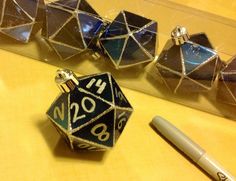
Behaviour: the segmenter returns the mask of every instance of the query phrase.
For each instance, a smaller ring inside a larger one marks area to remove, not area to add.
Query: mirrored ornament
[[[29,42],[31,35],[36,33],[41,29],[44,13],[43,14],[44,8],[44,1],[42,0],[1,0],[0,5],[0,32],[18,41],[25,43]]]
[[[100,45],[113,64],[117,69],[133,66],[139,64],[145,63],[154,60],[155,55],[157,46],[157,22],[127,11],[122,11],[115,19],[106,29],[100,38]]]
[[[227,104],[236,105],[236,56],[234,56],[224,68],[220,71],[219,75],[219,79],[217,89],[217,101],[222,102]]]
[[[55,80],[62,93],[55,100],[47,111],[47,115],[62,137],[66,139],[72,149],[98,151],[104,151],[113,147],[122,133],[133,110],[130,104],[113,77],[108,73],[104,73],[86,76],[79,78],[70,70],[58,70]]]
[[[103,26],[103,22],[101,18],[94,9],[90,6],[86,0],[58,0],[60,1],[52,2],[46,5],[46,17],[45,24],[43,28],[42,34],[58,55],[62,60],[68,59],[88,49],[95,37],[98,35],[100,30]]]
[[[171,35],[172,39],[168,40],[165,46],[157,60],[156,65],[159,75],[165,83],[174,93],[179,92],[196,92],[207,91],[211,89],[216,78],[218,71],[222,64],[216,51],[212,49],[212,46],[207,37],[204,33],[197,34],[189,36],[189,35],[185,27],[178,26],[172,31]]]

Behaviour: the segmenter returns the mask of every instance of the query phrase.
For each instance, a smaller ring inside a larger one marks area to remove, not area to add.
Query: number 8
[[[102,124],[99,124],[95,126],[91,129],[91,133],[95,136],[98,137],[99,140],[105,142],[103,141],[107,141],[109,139],[110,135],[109,131],[108,133],[107,131],[107,127],[106,125],[101,123]],[[103,129],[99,132],[95,132],[100,128],[101,128]]]

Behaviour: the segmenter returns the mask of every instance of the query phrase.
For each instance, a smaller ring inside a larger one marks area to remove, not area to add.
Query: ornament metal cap
[[[61,91],[61,92],[66,93],[73,91],[79,84],[79,80],[78,82],[76,75],[71,71],[66,69],[59,69],[61,70],[57,70],[56,77],[55,76],[55,81],[57,85]]]
[[[181,26],[176,26],[174,30],[171,32],[171,36],[173,41],[175,45],[181,45],[188,41],[190,38],[190,37],[186,28]]]

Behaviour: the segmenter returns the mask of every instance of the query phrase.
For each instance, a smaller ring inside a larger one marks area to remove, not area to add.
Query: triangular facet
[[[73,15],[69,13],[60,9],[58,9],[53,7],[47,6],[47,27],[48,35],[49,37],[55,33],[57,31],[62,28],[63,24]]]
[[[172,91],[174,91],[178,85],[180,81],[181,77],[181,76],[169,71],[169,70],[163,68],[159,66],[157,66],[159,74],[160,74],[162,78],[170,89]]]
[[[67,9],[74,10],[77,8],[79,0],[59,0],[55,2],[52,2],[51,4],[60,6]]]
[[[38,7],[39,0],[29,0],[31,1],[27,0],[16,0],[17,4],[25,11],[33,18],[37,17],[36,16],[37,11]]]
[[[80,29],[77,22],[76,18],[74,18],[71,20],[64,26],[62,28],[57,34],[54,39],[55,41],[60,42],[64,44],[66,44],[80,49],[84,49],[85,48],[81,35]]]
[[[27,25],[23,26],[14,28],[1,29],[2,32],[7,35],[10,36],[10,37],[22,42],[28,42],[30,38],[31,34],[32,28],[33,25]]]
[[[112,147],[114,143],[113,144],[114,134],[114,110],[112,110],[110,111],[95,121],[88,125],[82,128],[73,134],[73,135],[82,139],[88,140],[88,141],[96,143],[110,147]]]
[[[74,49],[70,47],[64,46],[59,44],[53,43],[51,41],[51,44],[53,47],[63,60],[67,59],[80,53],[82,51],[75,49]]]
[[[128,120],[132,113],[131,111],[123,110],[118,108],[116,109],[115,124],[115,141],[116,139],[116,142],[122,133],[126,125]]]
[[[198,92],[196,93],[203,91],[207,91],[208,89],[200,85],[203,85],[199,83],[200,84],[198,84],[191,79],[185,78],[181,81],[181,83],[179,87],[178,86],[177,92],[180,93],[180,92],[183,93]]]
[[[105,32],[103,33],[102,38],[106,39],[107,38],[114,37],[122,35],[124,35],[128,34],[127,26],[126,26],[123,14],[121,12],[115,19],[107,28]]]
[[[99,32],[102,26],[102,21],[91,15],[88,15],[83,13],[79,13],[78,16],[80,23],[81,29],[83,36],[84,39],[87,45],[91,44],[90,43],[96,36]]]
[[[197,33],[199,34],[195,34],[191,35],[190,40],[191,41],[195,43],[211,49],[213,49],[213,47],[211,43],[207,37],[205,33]]]
[[[203,63],[216,56],[216,53],[212,50],[205,47],[188,42],[182,45],[181,44],[181,49],[184,61],[185,69],[186,74],[190,73],[192,71],[202,64]]]
[[[146,18],[130,12],[126,11],[124,11],[126,18],[127,23],[130,30],[132,31],[136,31],[136,30],[141,28],[151,22],[151,20]]]
[[[80,139],[74,138],[73,139],[73,146],[74,150],[81,150],[96,151],[102,151],[103,149],[98,147],[97,144],[95,147],[95,144],[90,143],[92,142],[88,143]]]
[[[133,34],[135,38],[140,44],[140,45],[148,51],[153,57],[155,56],[156,48],[157,27],[157,23],[155,23],[149,26],[149,27],[142,30],[138,32]]]
[[[170,69],[177,72],[182,73],[182,62],[180,52],[180,47],[178,46],[173,45],[172,41],[166,44],[159,57],[157,62],[161,65]]]
[[[223,79],[226,85],[230,90],[235,97],[236,99],[236,73],[234,74],[225,74],[221,75],[223,76]]]
[[[229,104],[236,104],[235,99],[236,99],[236,95],[234,98],[233,96],[229,89],[228,87],[227,89],[225,82],[221,79],[220,78],[218,85],[217,95],[217,99],[219,102],[223,102]]]
[[[112,86],[113,90],[114,98],[115,105],[123,108],[131,108],[132,110],[132,107],[125,96],[116,82],[112,76]]]
[[[125,66],[135,64],[142,63],[151,60],[149,56],[141,49],[135,40],[131,37],[129,37],[126,47],[124,50],[124,51],[121,62],[120,63],[121,66]]]
[[[121,39],[117,39],[107,40],[103,40],[101,41],[103,46],[104,47],[106,51],[115,62],[118,62],[122,54],[122,49],[123,51],[125,40],[125,38]]]
[[[68,130],[68,98],[68,94],[64,93],[59,96],[50,107],[48,111],[47,110],[47,114],[50,118],[52,120],[58,124],[59,125],[66,130]]]
[[[202,66],[201,66],[197,69],[196,69],[190,74],[187,76],[194,80],[205,86],[209,87],[209,89],[212,85],[212,84],[216,77],[216,71],[217,61],[218,63],[217,58],[214,59],[208,62]]]
[[[87,12],[88,13],[92,15],[98,16],[97,12],[90,6],[86,0],[80,0],[79,9],[81,11]]]
[[[85,124],[93,119],[94,119],[105,111],[109,109],[111,106],[100,99],[95,97],[95,96],[89,94],[81,91],[77,89],[75,89],[70,95],[70,112],[72,129],[75,129],[84,124]]]
[[[2,25],[1,26],[5,28],[10,27],[12,27],[29,23],[33,22],[32,21],[24,12],[19,6],[14,3],[14,1],[8,0],[4,2],[6,2],[4,14],[3,19]]]
[[[223,71],[226,72],[236,72],[236,58],[234,58],[226,67]]]
[[[81,80],[79,80],[79,87],[80,87],[93,94],[111,103],[112,103],[112,94],[111,85],[109,77],[109,74],[105,73],[106,74],[101,74],[92,76]]]

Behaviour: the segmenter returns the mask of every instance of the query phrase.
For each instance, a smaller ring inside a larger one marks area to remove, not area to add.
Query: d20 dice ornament
[[[217,93],[217,101],[233,105],[236,105],[236,56],[229,61],[229,63],[220,71],[219,76],[218,86]]]
[[[106,29],[100,38],[100,45],[106,54],[110,59],[114,65],[116,69],[128,67],[147,62],[154,60],[156,50],[157,34],[157,22],[151,20],[132,13],[126,11],[122,11],[115,19]]]
[[[0,32],[12,38],[21,42],[26,43],[30,40],[31,35],[35,33],[40,29],[42,25],[43,15],[44,1],[42,0],[1,0],[0,5]]]
[[[161,77],[166,84],[174,93],[179,92],[193,92],[206,91],[212,88],[215,79],[219,68],[222,65],[216,51],[213,50],[211,44],[207,38],[205,34],[198,34],[189,36],[187,31],[185,27],[178,26],[171,32],[172,39],[167,42],[157,61],[156,66]]]
[[[74,56],[86,50],[92,42],[94,38],[98,35],[101,28],[102,28],[103,22],[102,20],[95,10],[88,4],[86,0],[58,0],[58,1],[50,3],[46,5],[46,19],[42,34],[57,53],[61,59],[65,60]]]
[[[77,78],[74,73],[69,70],[59,70],[55,79],[56,82],[62,92],[57,99],[56,99],[47,112],[47,114],[51,121],[58,131],[68,142],[72,149],[99,151],[103,151],[113,147],[116,142],[123,131],[126,124],[133,110],[130,104],[113,78],[109,73],[104,73]]]

